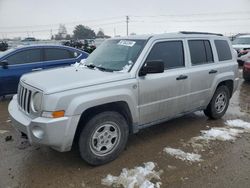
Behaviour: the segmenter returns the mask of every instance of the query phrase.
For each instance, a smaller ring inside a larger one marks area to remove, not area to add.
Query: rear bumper
[[[70,128],[73,124],[78,122],[79,118],[78,116],[67,117],[57,118],[54,119],[50,118],[38,117],[33,119],[26,115],[23,111],[19,110],[19,107],[17,101],[16,96],[14,96],[9,105],[8,109],[12,123],[15,129],[26,134],[31,144],[37,144],[46,145],[51,147],[56,150],[63,152],[65,151],[69,151],[71,148],[74,136],[74,132]]]

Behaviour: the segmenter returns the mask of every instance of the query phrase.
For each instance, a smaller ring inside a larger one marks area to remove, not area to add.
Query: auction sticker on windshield
[[[133,47],[136,42],[134,41],[124,40],[120,40],[118,43],[118,45],[129,46],[129,47]]]

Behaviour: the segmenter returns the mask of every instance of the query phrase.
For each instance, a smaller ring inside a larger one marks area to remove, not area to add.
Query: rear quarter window
[[[219,61],[223,61],[230,60],[232,59],[232,55],[231,50],[227,41],[225,40],[215,40],[215,42],[214,40],[218,56]]]

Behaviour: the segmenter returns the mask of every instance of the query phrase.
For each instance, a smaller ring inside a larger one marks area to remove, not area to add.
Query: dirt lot
[[[192,137],[199,136],[201,130],[206,130],[212,127],[225,127],[224,122],[229,119],[241,119],[250,122],[250,83],[246,83],[241,80],[241,85],[233,97],[229,109],[223,119],[215,121],[209,120],[200,112],[188,115],[144,130],[135,135],[130,136],[128,145],[126,149],[118,159],[106,165],[98,167],[91,167],[81,160],[76,149],[66,153],[60,153],[44,146],[31,146],[15,132],[8,119],[7,107],[10,99],[1,100],[0,105],[0,130],[7,130],[8,132],[0,132],[0,188],[11,187],[87,187],[96,188],[105,186],[101,184],[101,180],[109,174],[118,176],[123,168],[133,168],[149,161],[157,162],[157,170],[163,170],[161,177],[162,187],[236,187],[245,188],[249,187],[250,181],[250,133],[244,133],[235,141],[213,141],[209,143],[201,153],[203,161],[201,162],[192,163],[179,160],[163,152],[164,147],[169,147],[178,148],[189,152],[193,152],[191,148],[187,143]],[[12,140],[5,141],[6,136],[12,136]]]

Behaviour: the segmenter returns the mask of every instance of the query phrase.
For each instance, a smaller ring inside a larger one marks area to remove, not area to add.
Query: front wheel
[[[207,107],[204,111],[204,114],[210,118],[213,119],[218,119],[222,117],[225,113],[228,107],[230,98],[230,95],[228,87],[223,85],[224,86],[219,86],[216,90],[212,99]]]
[[[124,149],[126,145],[129,133],[128,125],[124,117],[117,112],[109,111],[107,112],[103,112],[96,115],[88,121],[86,125],[82,130],[79,141],[79,148],[81,157],[88,163],[92,165],[101,165],[111,161],[118,157],[118,156]]]

